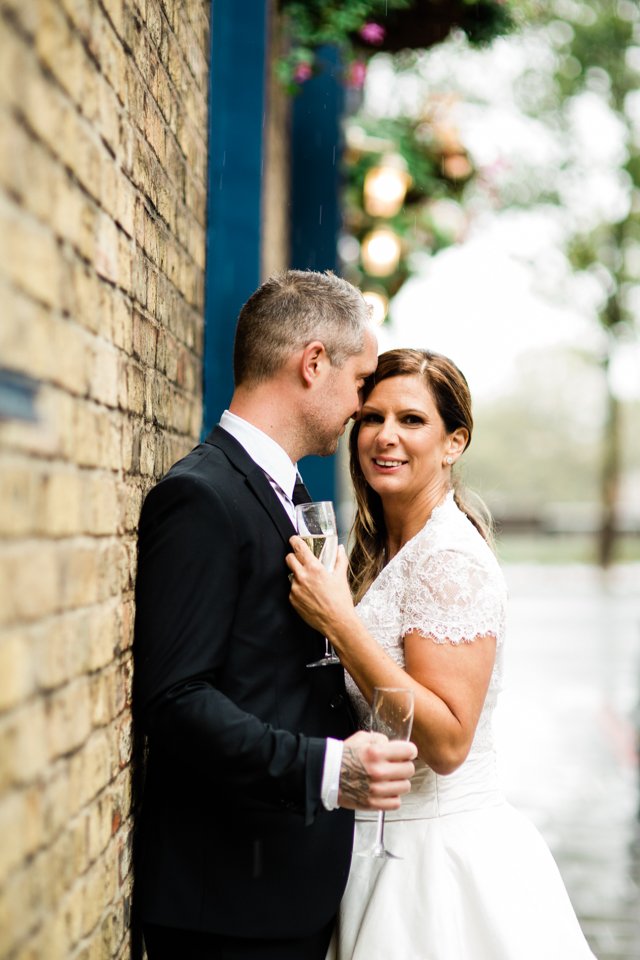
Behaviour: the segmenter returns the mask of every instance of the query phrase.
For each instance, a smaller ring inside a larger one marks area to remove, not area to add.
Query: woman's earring
[[[445,460],[446,464],[449,465],[453,464],[453,459],[451,456],[447,456]]]

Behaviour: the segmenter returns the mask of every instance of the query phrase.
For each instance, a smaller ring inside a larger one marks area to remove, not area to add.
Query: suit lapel
[[[222,428],[217,426],[207,438],[205,442],[220,449],[235,469],[244,475],[246,484],[264,508],[287,545],[290,537],[296,533],[294,526],[263,470],[256,464],[238,441]]]

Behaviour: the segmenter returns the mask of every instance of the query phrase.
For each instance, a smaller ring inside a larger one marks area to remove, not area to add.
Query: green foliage
[[[324,46],[335,46],[339,48],[346,66],[355,58],[354,35],[368,23],[384,16],[388,10],[409,8],[415,0],[280,0],[280,8],[286,16],[290,47],[290,52],[276,63],[276,74],[289,93],[296,93],[301,83],[321,68],[317,53],[318,49]],[[300,72],[301,65],[309,69]]]
[[[583,0],[577,3],[565,15],[565,20],[571,26],[572,36],[566,47],[565,55],[574,58],[582,69],[570,80],[564,74],[563,87],[566,96],[579,91],[589,84],[589,72],[596,68],[605,71],[611,85],[613,109],[620,109],[626,92],[637,85],[637,75],[635,79],[625,63],[625,51],[634,44],[634,21],[621,13],[625,5],[605,0]],[[637,16],[636,23],[640,21]]]
[[[493,0],[465,0],[468,10],[465,16],[461,17],[459,25],[473,46],[483,46],[489,44],[499,36],[503,36],[511,32],[514,28],[514,16],[510,7],[505,3],[497,3]]]
[[[327,45],[339,47],[348,76],[349,64],[358,59],[364,62],[376,51],[376,42],[364,40],[360,32],[366,24],[376,23],[382,26],[389,11],[409,9],[416,5],[416,0],[280,0],[279,6],[285,17],[290,47],[289,52],[276,63],[276,74],[289,93],[296,93],[302,83],[322,68],[316,51]],[[447,0],[456,9],[455,24],[465,33],[472,44],[482,45],[513,30],[515,23],[512,7],[518,0]],[[439,15],[435,4],[434,17]]]
[[[367,21],[383,16],[388,10],[409,8],[414,0],[281,0],[281,8],[289,18],[291,35],[299,45],[311,48],[329,44],[341,46],[348,43],[350,35],[357,32]]]
[[[475,174],[463,146],[459,145],[460,155],[469,162],[468,175],[456,179],[447,174],[446,157],[430,123],[425,119],[405,116],[373,118],[359,114],[349,122],[367,136],[365,141],[373,145],[368,149],[347,149],[344,166],[344,187],[342,201],[345,230],[361,243],[368,233],[383,222],[401,238],[403,251],[398,270],[386,277],[370,277],[361,264],[344,266],[345,273],[352,282],[361,287],[372,286],[382,289],[390,299],[411,274],[411,257],[413,253],[433,254],[459,239],[455,231],[440,222],[435,214],[434,201],[443,200],[459,203],[465,186]],[[411,181],[402,208],[394,215],[383,220],[367,213],[364,203],[364,190],[367,173],[382,162],[388,152],[402,157]]]

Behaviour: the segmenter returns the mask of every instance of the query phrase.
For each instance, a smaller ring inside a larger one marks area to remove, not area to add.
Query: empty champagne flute
[[[383,733],[391,740],[399,740],[408,741],[411,734],[414,712],[414,693],[410,689],[387,687],[375,687],[370,716],[370,730]],[[376,836],[373,846],[357,855],[385,859],[403,859],[385,848],[383,839],[385,815],[382,811],[378,813]]]
[[[295,508],[297,530],[299,535],[327,570],[332,571],[337,557],[338,539],[336,518],[332,502],[328,501],[313,502],[298,504]],[[340,664],[339,660],[325,636],[325,654],[319,659],[306,665],[310,668]]]

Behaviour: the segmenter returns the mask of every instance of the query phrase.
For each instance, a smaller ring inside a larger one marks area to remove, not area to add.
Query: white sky
[[[585,94],[575,106],[570,149],[580,160],[578,176],[566,177],[560,185],[567,202],[567,210],[486,212],[472,223],[464,242],[426,260],[418,275],[407,281],[391,304],[391,323],[380,331],[380,347],[424,346],[449,355],[466,374],[475,398],[507,391],[517,375],[516,360],[525,352],[555,345],[597,350],[603,336],[595,316],[603,292],[596,280],[574,281],[562,251],[562,235],[569,222],[586,224],[625,213],[629,195],[617,169],[624,151],[623,129],[596,94]],[[559,162],[567,146],[534,119],[524,116],[515,103],[512,90],[529,65],[535,68],[526,82],[544,83],[540,69],[550,56],[534,37],[499,41],[490,51],[451,51],[444,45],[432,51],[418,72],[398,88],[383,57],[373,62],[366,93],[366,108],[376,114],[417,108],[427,92],[442,91],[454,86],[464,92],[456,118],[464,140],[479,167],[527,168],[558,182]],[[613,386],[622,398],[640,397],[640,344],[620,348],[613,364]]]

